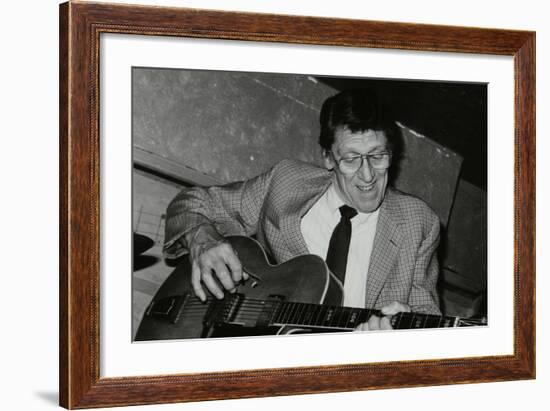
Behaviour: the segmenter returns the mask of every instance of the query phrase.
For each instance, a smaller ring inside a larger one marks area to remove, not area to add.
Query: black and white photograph
[[[132,319],[133,341],[140,341],[343,332],[370,332],[382,330],[486,326],[491,323],[487,307],[487,83],[323,76],[319,75],[132,67],[132,222],[133,236]]]

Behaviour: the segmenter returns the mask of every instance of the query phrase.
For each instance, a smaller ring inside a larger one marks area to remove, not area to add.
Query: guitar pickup
[[[146,315],[156,318],[167,320],[174,324],[178,322],[180,316],[184,305],[188,297],[188,293],[183,295],[171,296],[159,299],[151,302],[146,311]]]

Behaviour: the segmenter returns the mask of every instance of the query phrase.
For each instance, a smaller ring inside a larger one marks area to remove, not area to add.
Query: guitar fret
[[[329,306],[323,306],[323,308],[321,310],[321,324],[319,325],[325,325],[329,308],[327,307]]]
[[[326,317],[324,316],[326,315],[327,307],[325,306],[321,306],[319,314],[318,322],[317,325],[323,325]]]
[[[292,324],[294,323],[294,319],[296,308],[296,303],[292,302],[290,305],[289,315],[286,322],[288,324]]]
[[[338,325],[341,328],[346,328],[346,324],[347,324],[351,313],[351,309],[348,307],[342,307],[341,309],[341,313]]]
[[[306,308],[304,303],[299,303],[297,319],[297,323],[303,325],[304,325],[305,313]]]
[[[393,329],[398,330],[400,325],[401,325],[401,318],[403,318],[403,313],[398,313],[391,317],[390,323]]]
[[[342,313],[342,307],[333,306],[332,309],[332,313],[331,326],[337,328],[339,328],[340,321]]]
[[[426,320],[425,318],[424,328],[435,328],[430,324],[434,324],[432,322],[433,320],[432,315],[426,314]]]
[[[412,314],[411,329],[417,329],[419,328],[419,324],[421,320],[420,321],[419,315],[418,313],[414,313]]]
[[[300,316],[299,318],[300,324],[304,324],[307,317],[307,305],[302,303],[300,305]]]
[[[441,316],[432,315],[428,315],[428,320],[426,326],[426,328],[438,328],[440,319],[438,318]]]
[[[305,304],[304,324],[306,325],[310,325],[310,323],[312,315],[312,306],[309,304]]]
[[[413,326],[414,329],[422,328],[422,323],[423,325],[422,318],[422,314],[416,313],[414,313],[413,316],[414,317]]]
[[[321,306],[319,311],[319,315],[317,321],[317,325],[322,326],[325,319],[326,311],[327,310],[326,306]]]
[[[302,320],[303,312],[303,305],[302,303],[298,303],[295,317],[295,323],[298,324],[303,324]]]
[[[275,323],[280,311],[281,306],[281,302],[279,301],[274,301],[270,303],[271,314],[270,323]]]
[[[286,323],[289,324],[293,324],[295,323],[294,319],[296,308],[296,303],[289,303],[291,304],[291,308],[289,312],[289,318],[288,318]]]
[[[355,317],[356,319],[357,314],[355,313],[353,308],[350,309],[350,314],[348,317],[346,324],[346,328],[356,328],[354,327],[355,321]]]
[[[303,324],[304,305],[305,304],[299,303],[297,308],[296,323],[299,324]]]
[[[288,308],[286,317],[284,323],[287,324],[291,322],[293,309],[294,309],[294,303],[290,302],[288,304]]]
[[[399,315],[396,324],[397,322],[396,327],[397,329],[401,329],[402,325],[403,313],[399,313]]]
[[[325,325],[330,326],[328,327],[333,327],[333,324],[336,317],[336,307],[332,306],[328,306],[325,320]]]
[[[408,316],[410,320],[409,323],[406,328],[410,329],[414,328],[413,325],[415,319],[415,315],[414,313],[410,313]]]
[[[335,314],[335,310],[336,311],[334,306],[329,306],[328,310],[327,311],[327,317],[326,319],[328,322],[327,326],[332,327],[336,316]]]
[[[339,328],[343,328],[345,325],[347,321],[347,318],[349,318],[349,308],[347,307],[340,307],[340,313],[337,325],[338,325]]]
[[[289,306],[289,304],[287,303],[283,303],[283,307],[281,311],[281,314],[279,318],[278,323],[283,324],[285,323],[285,321],[287,314]]]
[[[350,308],[349,310],[349,314],[347,319],[346,322],[345,327],[348,328],[349,328],[350,319],[354,316],[354,312],[353,308]],[[354,328],[356,327],[351,327]]]
[[[307,304],[307,316],[304,320],[304,323],[307,325],[312,325],[312,320],[314,316],[315,312],[315,306],[311,305],[312,304]]]
[[[329,306],[327,310],[326,321],[328,326],[332,326],[334,321],[335,316],[334,314],[335,310],[334,307],[330,306]]]
[[[279,303],[279,304],[274,314],[273,323],[280,323],[281,316],[283,311],[284,311],[284,303]]]
[[[338,327],[338,326],[340,319],[340,315],[342,315],[342,307],[331,307],[332,315],[332,320],[330,321],[330,325],[333,327]]]
[[[299,303],[297,309],[296,322],[299,324],[303,324],[303,313],[304,307],[302,303]]]
[[[300,324],[300,320],[298,319],[300,318],[301,304],[299,303],[295,303],[294,311],[292,319],[292,324]]]
[[[309,322],[311,318],[311,305],[309,304],[303,304],[304,306],[304,311],[303,322],[305,325],[309,325]]]
[[[315,318],[313,322],[313,325],[318,326],[320,325],[321,314],[323,306],[317,306],[315,310]]]
[[[297,324],[302,324],[301,320],[301,316],[303,312],[303,307],[302,303],[297,303],[296,306],[296,311],[294,317],[294,323]]]
[[[294,314],[296,309],[296,305],[294,302],[290,302],[289,305],[288,316],[285,323],[288,324],[293,324],[294,322]]]
[[[318,320],[320,312],[320,310],[321,306],[318,306],[314,307],[314,312],[312,318],[311,325],[318,325]]]

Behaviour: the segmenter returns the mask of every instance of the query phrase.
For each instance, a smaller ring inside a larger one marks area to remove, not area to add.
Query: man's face
[[[340,127],[336,130],[334,142],[331,149],[332,153],[325,153],[325,165],[327,169],[334,170],[337,192],[345,203],[360,212],[369,213],[377,210],[381,204],[384,198],[388,181],[388,169],[375,169],[371,167],[368,161],[364,159],[361,167],[353,174],[342,173],[337,164],[338,160],[352,156],[388,152],[387,139],[384,132],[369,130],[355,133],[344,127]]]

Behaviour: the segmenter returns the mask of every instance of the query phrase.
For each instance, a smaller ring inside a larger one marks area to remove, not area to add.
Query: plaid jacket
[[[328,188],[332,180],[331,173],[324,169],[296,161],[284,160],[262,175],[243,182],[233,183],[219,187],[185,189],[177,195],[168,207],[164,249],[166,258],[175,258],[187,252],[182,235],[202,224],[211,223],[224,235],[255,235],[267,250],[279,263],[308,252],[300,227],[301,218]],[[394,301],[406,303],[416,312],[440,314],[436,288],[438,269],[436,251],[439,241],[439,220],[435,213],[421,200],[388,188],[380,211],[368,273],[365,307],[379,308]]]

